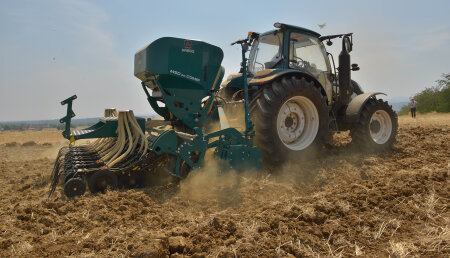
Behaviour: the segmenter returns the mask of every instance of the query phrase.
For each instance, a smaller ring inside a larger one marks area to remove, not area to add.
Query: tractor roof
[[[320,34],[316,32],[305,28],[292,25],[280,23],[278,22],[274,24],[274,27],[281,29],[287,29],[299,32],[305,34],[307,34],[314,37],[318,37],[317,38],[321,36]]]

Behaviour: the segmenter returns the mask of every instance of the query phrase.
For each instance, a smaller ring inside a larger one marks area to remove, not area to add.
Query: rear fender
[[[276,70],[266,76],[262,77],[260,77],[252,78],[249,83],[249,86],[257,86],[269,83],[277,79],[287,76],[291,77],[292,76],[296,76],[299,78],[303,77],[307,79],[308,80],[313,81],[316,86],[320,87],[321,92],[323,96],[327,96],[324,88],[318,80],[307,72],[303,71],[289,69],[287,70],[278,70],[279,72]]]
[[[222,87],[229,87],[239,89],[243,89],[244,87],[243,78],[242,73],[238,73],[236,74],[232,74],[228,76],[227,80],[222,83],[221,86]]]
[[[362,109],[365,104],[370,98],[375,96],[381,94],[386,96],[386,94],[381,92],[368,92],[370,93],[365,93],[358,95],[350,101],[350,102],[346,109],[345,114],[346,117],[345,120],[348,123],[355,123],[359,121],[360,116]]]

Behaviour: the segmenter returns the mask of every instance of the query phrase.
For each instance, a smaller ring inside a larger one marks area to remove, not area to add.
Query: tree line
[[[60,123],[59,120],[53,119],[55,120],[47,120],[25,121],[10,121],[0,122],[0,131],[5,130],[3,131],[16,130],[22,131],[25,130],[41,130],[51,128],[55,128],[58,130],[65,130],[65,124]],[[71,128],[82,126],[86,126],[91,125],[98,122],[99,118],[80,118],[78,119],[73,119],[71,123]]]
[[[436,81],[436,85],[428,88],[414,95],[414,100],[418,102],[417,108],[417,112],[422,113],[437,112],[442,113],[446,113],[450,112],[450,73],[442,74],[440,79]],[[404,105],[398,113],[400,115],[406,115],[410,110],[409,105]]]
[[[64,130],[64,125],[60,124],[42,124],[22,123],[10,123],[4,124],[0,123],[0,127],[1,129],[6,131],[13,130],[17,130],[21,131],[26,130],[38,130],[38,131],[49,128],[55,128],[58,130]]]

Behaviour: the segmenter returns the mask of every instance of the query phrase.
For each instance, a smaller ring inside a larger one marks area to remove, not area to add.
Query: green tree
[[[408,114],[410,110],[409,106],[407,105],[404,106],[399,110],[398,115],[408,115]]]
[[[437,80],[439,91],[437,98],[437,106],[436,111],[439,112],[450,112],[450,73],[446,74],[442,74],[443,79]]]
[[[418,102],[417,111],[421,113],[426,113],[434,111],[438,110],[437,109],[437,104],[438,104],[436,100],[438,94],[438,90],[436,86],[434,87],[426,88],[426,89],[419,93],[414,96],[414,99]]]
[[[441,79],[436,81],[437,85],[427,88],[421,92],[414,95],[414,99],[418,102],[417,112],[421,113],[436,112],[445,113],[450,112],[450,73],[442,74]],[[407,115],[410,110],[409,105],[404,105],[398,113],[400,115]]]

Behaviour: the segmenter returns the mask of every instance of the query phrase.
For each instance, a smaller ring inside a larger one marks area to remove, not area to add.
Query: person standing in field
[[[411,114],[412,118],[415,118],[416,116],[416,109],[418,102],[413,99],[415,98],[412,98],[409,104],[411,110]]]

